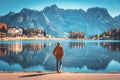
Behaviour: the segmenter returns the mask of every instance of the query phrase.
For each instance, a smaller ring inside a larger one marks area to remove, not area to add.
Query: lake
[[[5,71],[9,72],[14,71],[47,71],[45,72],[54,71],[56,70],[56,60],[52,53],[54,48],[55,47],[57,42],[61,42],[62,45],[64,49],[65,55],[63,59],[63,69],[62,67],[63,72],[86,72],[95,73],[99,72],[103,73],[110,72],[120,72],[120,41],[118,40],[85,40],[87,41],[81,40],[40,40],[25,40],[19,41],[19,40],[17,41],[0,41],[0,71]]]

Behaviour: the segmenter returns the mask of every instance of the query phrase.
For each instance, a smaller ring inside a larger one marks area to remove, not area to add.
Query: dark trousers
[[[57,71],[62,69],[62,59],[56,59],[56,67]]]

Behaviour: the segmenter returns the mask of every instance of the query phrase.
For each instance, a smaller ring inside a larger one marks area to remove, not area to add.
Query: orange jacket
[[[54,56],[58,59],[60,59],[64,56],[64,52],[62,47],[56,46],[53,52]]]

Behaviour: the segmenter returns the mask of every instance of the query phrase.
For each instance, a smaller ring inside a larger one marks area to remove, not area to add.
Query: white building
[[[47,33],[46,38],[51,38],[51,36],[52,35],[48,34]]]
[[[22,28],[10,27],[8,29],[7,35],[11,37],[16,36],[21,36],[23,33],[23,29]]]

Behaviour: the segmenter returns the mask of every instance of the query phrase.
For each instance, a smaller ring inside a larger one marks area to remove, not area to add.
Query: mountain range
[[[79,31],[84,32],[86,36],[92,36],[90,35],[100,34],[109,29],[114,28],[120,28],[120,15],[116,16],[117,17],[112,17],[108,12],[106,8],[102,8],[96,7],[87,9],[87,11],[85,11],[81,9],[62,9],[57,7],[57,5],[52,5],[47,7],[46,7],[42,10],[41,11],[28,9],[27,8],[23,8],[21,11],[17,13],[13,12],[9,12],[8,14],[1,16],[0,17],[0,22],[3,22],[9,25],[10,26],[17,26],[25,28],[29,28],[42,29],[46,31],[46,33],[51,35],[55,37],[67,37],[69,32],[72,31]]]

